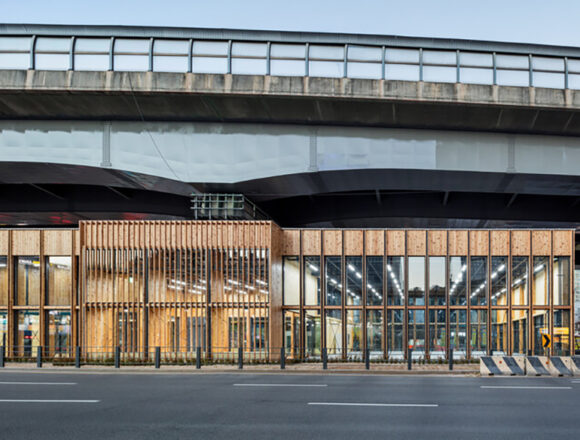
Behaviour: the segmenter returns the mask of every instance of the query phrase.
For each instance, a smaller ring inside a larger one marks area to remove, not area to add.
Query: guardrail
[[[580,50],[573,48],[455,40],[360,36],[263,32],[204,30],[177,31],[149,28],[150,37],[145,37],[149,29],[120,31],[110,37],[106,35],[107,28],[84,27],[75,34],[75,27],[39,26],[36,34],[34,26],[22,27],[3,25],[0,29],[0,69],[41,70],[168,72],[342,78],[353,78],[515,86],[530,86],[563,89],[580,89]]]

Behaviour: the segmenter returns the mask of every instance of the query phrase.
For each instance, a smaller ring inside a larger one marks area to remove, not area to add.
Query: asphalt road
[[[560,378],[471,378],[466,377],[254,374],[203,374],[43,373],[1,371],[0,376],[0,439],[327,439],[511,439],[580,439],[580,379]]]

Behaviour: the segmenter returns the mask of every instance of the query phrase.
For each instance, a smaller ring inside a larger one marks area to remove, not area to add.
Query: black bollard
[[[161,354],[160,347],[156,347],[155,350],[155,368],[158,369],[160,368],[161,361],[160,356],[161,358]]]
[[[412,348],[408,348],[407,361],[407,369],[410,371],[412,368]]]
[[[280,369],[283,370],[285,369],[285,348],[283,347],[281,348],[280,361]]]
[[[120,368],[120,354],[121,350],[120,346],[116,346],[115,350],[114,363],[114,367],[116,368]]]
[[[239,347],[238,350],[238,369],[243,369],[243,348]]]
[[[39,346],[37,348],[37,368],[42,368],[42,348],[43,347]]]
[[[196,350],[196,369],[201,369],[201,347],[197,347]]]
[[[75,368],[80,368],[81,366],[81,351],[80,346],[76,346],[75,349]]]
[[[4,346],[0,346],[0,368],[4,368],[5,366],[5,348]]]
[[[367,348],[365,351],[365,366],[366,370],[369,370],[370,368],[370,350]]]
[[[450,348],[449,351],[449,370],[452,371],[453,369],[453,348]]]
[[[327,365],[328,359],[327,354],[327,350],[328,349],[324,348],[322,350],[322,358],[323,370],[327,370]]]

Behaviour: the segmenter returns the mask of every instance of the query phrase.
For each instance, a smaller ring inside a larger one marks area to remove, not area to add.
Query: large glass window
[[[415,306],[425,305],[425,257],[408,257],[408,286],[409,306],[417,305]]]
[[[4,306],[8,305],[8,295],[9,291],[8,286],[8,279],[7,256],[0,256],[0,306]]]
[[[452,309],[450,312],[450,348],[454,349],[453,357],[459,359],[466,358],[467,356],[466,348],[467,334],[467,311],[463,309],[457,310]]]
[[[316,358],[321,356],[321,323],[320,314],[318,311],[308,310],[305,313],[305,354],[306,358],[312,357]]]
[[[438,305],[442,306],[446,304],[446,272],[445,268],[446,262],[446,257],[429,257],[429,305]]]
[[[425,350],[425,310],[409,310],[408,317],[408,346],[413,349],[413,357],[420,358],[424,356]]]
[[[378,357],[382,355],[383,347],[383,310],[367,310],[367,348],[369,349],[371,357]]]
[[[487,305],[487,294],[488,290],[487,281],[487,257],[483,256],[475,256],[471,257],[470,276],[470,288],[471,286],[470,301],[472,306],[480,306]]]
[[[554,286],[553,290],[554,294],[554,306],[565,306],[570,305],[570,257],[555,256],[553,264],[554,280]]]
[[[550,335],[549,314],[549,310],[533,310],[533,321],[534,333],[532,341],[533,345],[532,351],[534,355],[549,355],[549,348],[543,348],[543,335]]]
[[[321,294],[320,291],[321,287],[320,280],[320,256],[306,256],[304,259],[304,305],[309,306],[319,306]]]
[[[383,304],[383,257],[379,256],[368,256],[366,259],[366,271],[367,275],[366,279],[367,283],[366,290],[366,304],[369,306],[379,306]]]
[[[8,316],[6,311],[0,311],[0,346],[1,346],[7,347],[8,329],[7,316]]]
[[[388,305],[393,305],[397,306],[404,305],[404,257],[387,257],[387,291]]]
[[[363,273],[362,264],[362,257],[346,256],[346,263],[347,268],[346,275],[346,305],[362,305],[362,271]]]
[[[326,335],[326,346],[329,359],[339,359],[342,355],[343,344],[342,337],[342,314],[341,310],[328,310],[326,313],[326,321],[325,325]]]
[[[29,305],[38,306],[40,303],[40,261],[39,257],[15,257],[16,264],[15,303],[17,305]]]
[[[67,311],[48,311],[46,314],[46,331],[47,347],[50,354],[67,353],[70,345],[71,325],[71,313]]]
[[[442,359],[446,357],[446,310],[429,310],[429,351],[431,359]]]
[[[562,356],[566,356],[570,355],[570,310],[554,310],[553,335],[553,346],[554,354]]]
[[[528,310],[512,310],[512,330],[511,334],[512,348],[512,355],[527,355],[528,345]]]
[[[516,256],[518,257],[512,257],[512,272],[511,295],[511,304],[517,306],[528,305],[528,257]]]
[[[342,266],[341,257],[337,256],[330,256],[325,258],[326,282],[326,305],[335,306],[341,305],[342,283],[341,281],[342,277]]]
[[[497,256],[491,257],[491,304],[495,306],[500,305],[507,305],[507,257]]]
[[[363,340],[362,315],[363,310],[346,310],[346,321],[347,325],[346,329],[347,345],[347,353],[349,357],[353,357],[362,360]]]
[[[15,344],[14,351],[17,356],[29,357],[36,353],[36,348],[40,345],[39,322],[39,312],[35,311],[25,311],[21,310],[14,313],[16,317],[15,336]]]
[[[387,311],[388,315],[387,326],[387,349],[389,358],[394,359],[403,359],[404,345],[403,339],[404,331],[404,310],[393,310],[391,309]]]
[[[449,277],[450,278],[449,285],[450,285],[449,296],[450,305],[467,305],[467,290],[466,286],[467,270],[467,257],[459,257],[455,256],[450,258]]]
[[[478,309],[480,310],[471,310],[470,315],[470,341],[471,357],[474,358],[485,356],[487,352],[487,310]]]
[[[284,344],[286,357],[293,359],[300,359],[300,313],[296,310],[286,310],[284,313]]]
[[[283,275],[284,279],[283,290],[284,305],[299,305],[300,303],[299,299],[300,289],[300,278],[299,257],[295,256],[285,256],[283,260]]]
[[[549,257],[539,256],[541,257],[534,257],[534,264],[532,290],[532,305],[549,305]]]
[[[507,318],[508,310],[491,310],[491,348],[492,354],[497,355],[503,355],[507,353],[507,339],[508,335]]]
[[[56,306],[71,304],[71,257],[61,256],[52,256],[46,258],[46,294],[46,304]]]

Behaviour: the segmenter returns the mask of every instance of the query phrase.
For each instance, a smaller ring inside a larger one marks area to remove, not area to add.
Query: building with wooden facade
[[[374,360],[402,359],[410,346],[414,357],[435,359],[448,357],[451,347],[456,358],[475,358],[490,352],[512,354],[569,354],[573,332],[574,230],[521,230],[283,229],[270,221],[84,221],[75,229],[0,229],[0,339],[8,354],[17,357],[32,356],[41,345],[48,355],[68,355],[76,345],[86,354],[110,353],[118,345],[122,352],[141,358],[159,346],[165,355],[186,359],[200,348],[204,356],[218,359],[243,349],[246,356],[260,360],[276,360],[283,346],[289,359],[319,359],[324,348],[331,359],[361,359],[367,348]],[[551,348],[542,347],[542,334],[553,335]]]

